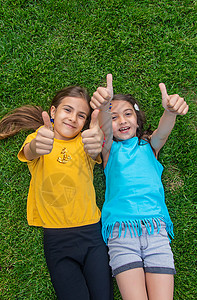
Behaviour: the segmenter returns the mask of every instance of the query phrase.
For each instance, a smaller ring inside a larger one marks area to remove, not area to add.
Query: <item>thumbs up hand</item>
[[[50,119],[50,118],[47,112],[45,111],[43,111],[42,114],[43,121],[44,123],[44,127],[51,130],[52,131],[53,131],[53,127],[51,122]]]
[[[93,95],[91,99],[90,104],[93,110],[97,108],[103,110],[109,108],[109,104],[113,96],[112,74],[108,74],[107,77],[107,87],[101,87],[97,88],[97,91],[93,93]]]
[[[160,83],[159,86],[162,96],[162,104],[165,110],[172,113],[176,115],[185,115],[188,111],[189,108],[187,104],[184,100],[184,98],[181,98],[178,94],[172,95],[168,95],[165,84],[164,83]]]
[[[50,118],[47,112],[43,110],[42,115],[43,120],[44,124],[45,125],[38,130],[36,138],[33,140],[31,142],[29,146],[32,153],[33,154],[36,156],[44,155],[48,154],[52,151],[54,139],[54,136],[53,127],[50,121]]]
[[[84,145],[84,148],[85,152],[89,154],[92,158],[93,159],[95,159],[102,150],[102,146],[104,137],[102,130],[100,129],[98,117],[99,113],[99,109],[95,109],[92,113],[91,117],[90,128],[82,132],[82,141]]]

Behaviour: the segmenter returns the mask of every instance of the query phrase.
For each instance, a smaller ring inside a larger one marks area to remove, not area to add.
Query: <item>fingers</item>
[[[113,95],[113,84],[112,83],[113,79],[112,74],[107,74],[107,89],[112,99]]]
[[[159,86],[162,96],[162,99],[166,99],[167,101],[168,96],[165,84],[164,83],[160,83]]]
[[[169,100],[167,104],[167,107],[168,111],[175,113],[178,115],[185,115],[188,111],[189,107],[186,102],[186,100],[185,102],[183,97],[182,99],[179,95],[175,94],[176,95],[171,95],[169,96]]]
[[[91,129],[84,130],[81,135],[82,137],[82,141],[84,144],[84,141],[88,141],[84,139],[95,138],[97,134],[97,128],[95,131],[95,127]]]
[[[84,144],[84,151],[91,156],[95,156],[95,157],[100,153],[102,152],[102,146],[99,145],[96,149],[96,145],[95,148],[86,148]]]
[[[50,149],[48,146],[45,148],[37,147],[36,150],[36,154],[41,155],[45,155],[49,154],[52,150],[53,147],[51,145]]]
[[[162,105],[166,111],[167,110],[168,110],[167,104],[168,104],[169,97],[167,93],[166,87],[164,83],[160,83],[159,86],[161,92],[162,98]]]
[[[95,93],[94,93],[91,99],[90,104],[91,108],[94,110],[101,107],[102,103],[102,98],[101,101],[97,100],[95,96]]]
[[[35,141],[36,153],[41,155],[48,154],[50,153],[53,147],[54,137],[54,133],[50,130],[44,127],[42,127],[38,132],[37,137],[36,135]]]
[[[44,122],[44,126],[48,129],[53,130],[53,127],[50,121],[50,118],[47,112],[45,111],[42,112],[42,117]]]
[[[188,111],[189,108],[187,104],[184,99],[177,94],[173,95],[168,95],[166,87],[164,83],[160,83],[159,86],[162,96],[162,104],[165,109],[170,112],[179,115],[185,115]]]
[[[33,148],[29,149],[33,152],[31,153],[35,153],[39,155],[44,155],[48,154],[52,151],[53,147],[54,137],[53,127],[50,121],[50,118],[47,112],[45,110],[43,113],[42,111],[42,116],[44,124],[38,131],[35,139],[34,140]]]
[[[50,148],[53,144],[53,135],[52,137],[48,137],[43,135],[38,134],[40,135],[37,135],[36,142],[37,147],[41,148],[42,149],[47,149],[48,146]]]
[[[99,126],[99,121],[98,117],[100,112],[98,109],[96,109],[92,112],[91,116],[90,129],[91,129],[96,126]]]
[[[93,110],[94,109],[99,108],[107,104],[109,99],[110,99],[110,97],[109,93],[106,88],[100,87],[98,87],[96,92],[94,92],[92,97],[91,100],[90,104]]]
[[[84,145],[84,148],[85,152],[89,154],[90,155],[97,154],[97,155],[102,151],[103,137],[102,139],[100,135],[99,137],[97,136],[90,136],[92,137],[88,136],[90,137],[82,137],[82,141]]]
[[[37,135],[37,139],[45,141],[45,140],[49,139],[53,139],[54,137],[54,132],[50,130],[46,127],[45,126],[41,127],[38,131]]]
[[[82,141],[84,145],[84,149],[86,153],[87,153],[91,156],[94,155],[98,155],[102,150],[103,139],[104,137],[103,133],[99,126],[96,125],[90,129],[86,130],[82,132]],[[96,113],[94,117],[93,115],[93,119],[95,116],[95,122],[96,124],[97,112]]]
[[[93,110],[94,109],[99,108],[104,106],[107,105],[112,98],[113,96],[113,91],[112,78],[112,74],[107,74],[107,78],[106,76],[107,82],[107,87],[101,87],[97,88],[97,91],[93,93],[90,104]]]
[[[42,116],[44,122],[44,126],[39,129],[37,133],[37,135],[35,139],[35,152],[40,155],[42,155],[49,154],[52,150],[53,149],[54,135],[52,124],[51,124],[49,116],[47,113],[48,112],[44,112],[43,111]]]
[[[103,142],[100,138],[98,139],[95,137],[90,137],[88,138],[83,138],[82,141],[84,145],[84,149],[88,150],[93,149],[98,149],[98,147],[101,151]]]

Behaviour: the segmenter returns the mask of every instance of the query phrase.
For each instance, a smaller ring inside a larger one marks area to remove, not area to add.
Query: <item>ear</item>
[[[55,106],[51,106],[50,113],[51,117],[54,119],[55,118],[56,108]]]

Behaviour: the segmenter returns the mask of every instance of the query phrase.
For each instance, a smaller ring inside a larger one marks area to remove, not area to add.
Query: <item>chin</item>
[[[126,134],[124,135],[122,135],[118,138],[122,140],[127,140],[132,138],[136,135]]]

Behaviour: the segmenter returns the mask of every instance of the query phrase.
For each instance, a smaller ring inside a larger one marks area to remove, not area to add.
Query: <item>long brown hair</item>
[[[36,130],[45,123],[43,123],[42,115],[43,109],[39,106],[25,105],[15,109],[3,117],[0,121],[0,139],[4,139],[14,135],[23,130]],[[86,100],[89,105],[91,99],[87,92],[84,88],[77,86],[71,86],[62,89],[56,93],[53,99],[52,98],[51,106],[55,106],[57,108],[65,97],[69,97],[82,98]],[[49,116],[50,114],[50,108],[49,110]]]

